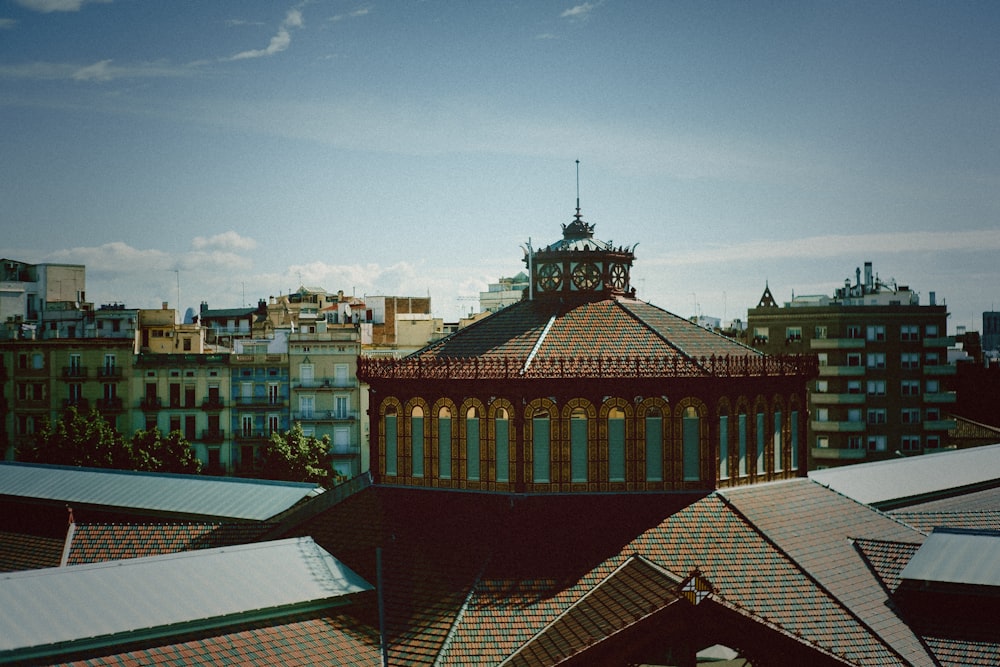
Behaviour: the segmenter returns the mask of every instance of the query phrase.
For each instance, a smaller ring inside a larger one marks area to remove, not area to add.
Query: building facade
[[[858,268],[856,282],[836,290],[834,296],[800,296],[780,307],[767,286],[758,305],[748,311],[748,333],[754,347],[769,354],[796,352],[817,354],[820,374],[810,385],[808,438],[810,467],[817,468],[938,450],[945,445],[948,431],[956,425],[948,414],[957,397],[951,387],[956,368],[948,363],[947,350],[955,341],[947,335],[947,309],[937,303],[932,292],[930,305],[920,305],[918,295],[906,286],[883,283],[872,272],[871,262],[867,262],[863,278]]]

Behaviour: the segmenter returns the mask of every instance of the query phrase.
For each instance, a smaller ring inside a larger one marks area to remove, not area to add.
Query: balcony
[[[848,460],[857,461],[867,458],[867,451],[863,449],[833,448],[814,448],[810,450],[813,459],[833,460]]]
[[[140,409],[148,412],[162,410],[162,400],[157,397],[146,397],[140,400]]]
[[[942,364],[938,365],[924,365],[924,374],[932,376],[953,376],[957,374],[957,367],[953,364]]]
[[[843,393],[839,394],[827,393],[811,393],[811,402],[815,405],[853,405],[864,404],[866,399],[866,395],[859,393]]]
[[[103,366],[98,368],[98,375],[101,380],[121,380],[123,377],[123,373],[122,369],[116,366]]]
[[[814,420],[810,422],[813,432],[820,433],[839,432],[854,433],[865,432],[867,424],[862,421],[818,421]]]
[[[923,399],[925,403],[940,404],[951,404],[957,401],[956,392],[951,391],[949,392],[929,393],[925,393]]]
[[[819,377],[860,377],[865,375],[867,369],[863,366],[819,366]]]
[[[816,350],[847,349],[863,349],[865,346],[865,339],[861,338],[828,338],[824,339],[811,339],[810,344],[810,350]]]
[[[88,376],[88,368],[79,366],[62,367],[62,378],[66,380],[85,380]]]
[[[925,431],[947,431],[956,428],[957,424],[956,420],[946,419],[940,419],[936,420],[925,420],[923,423],[923,427]]]
[[[124,409],[123,399],[119,397],[113,397],[109,398],[101,398],[96,401],[96,407],[98,411],[105,412],[122,412]]]
[[[202,433],[201,442],[209,444],[214,444],[223,442],[225,439],[225,431],[221,429],[205,429]]]
[[[358,381],[355,379],[346,379],[336,380],[328,378],[326,379],[302,380],[293,380],[293,388],[296,390],[307,390],[324,391],[352,389],[358,387]]]
[[[292,414],[293,421],[306,422],[333,422],[342,421],[352,422],[357,420],[357,411],[340,411],[314,410],[312,411],[306,411],[296,412]]]
[[[73,407],[76,408],[78,412],[84,413],[85,412],[89,412],[89,403],[88,399],[82,398],[71,398],[67,399],[63,399],[63,410]]]
[[[342,444],[340,445],[333,445],[330,450],[330,454],[337,456],[355,456],[360,454],[360,446],[355,444],[348,444],[346,445]]]
[[[271,432],[265,431],[241,431],[236,433],[235,438],[236,442],[242,444],[259,444],[270,440]]]
[[[955,345],[955,336],[945,336],[943,337],[925,338],[923,341],[923,347],[927,348],[934,347],[938,347],[947,348]]]
[[[234,406],[244,408],[268,408],[275,409],[282,408],[287,406],[287,397],[272,398],[265,396],[257,397],[239,397],[234,400]]]
[[[206,399],[202,402],[201,409],[205,411],[221,411],[225,406],[223,399],[220,397],[211,397]]]

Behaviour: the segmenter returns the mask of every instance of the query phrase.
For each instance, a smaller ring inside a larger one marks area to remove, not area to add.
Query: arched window
[[[588,482],[588,449],[587,442],[588,424],[587,413],[583,408],[577,407],[570,414],[570,447],[571,469],[571,482]]]
[[[663,420],[661,411],[654,407],[647,410],[645,420],[645,459],[646,469],[645,473],[646,481],[653,482],[663,481]]]
[[[412,475],[415,477],[422,477],[424,473],[424,428],[423,411],[420,406],[416,406],[412,409],[411,416],[411,440],[412,462]]]
[[[729,479],[729,438],[728,409],[724,408],[720,411],[719,420],[719,479]]]
[[[610,482],[625,482],[625,413],[621,408],[615,407],[608,412],[608,474]]]
[[[532,425],[533,479],[534,483],[546,483],[551,481],[550,474],[550,419],[548,411],[538,410],[533,416]]]
[[[796,471],[799,466],[799,433],[798,412],[794,410],[790,414],[790,428],[791,468]]]
[[[699,420],[697,410],[690,406],[684,409],[682,419],[682,444],[683,466],[683,478],[686,482],[700,479],[699,432]]]
[[[385,414],[384,425],[385,449],[385,475],[397,475],[398,440],[398,435],[397,412],[395,407],[388,407]]]
[[[783,470],[782,455],[782,445],[781,412],[776,410],[773,416],[773,432],[772,436],[773,444],[773,469],[775,472]]]
[[[450,479],[452,472],[451,441],[452,425],[451,412],[448,407],[441,407],[438,414],[438,473],[440,479]]]
[[[748,474],[748,416],[745,410],[740,410],[738,417],[738,442],[739,464],[739,469],[738,473],[740,477],[746,477]]]
[[[504,483],[509,482],[509,418],[508,411],[504,408],[500,408],[496,410],[494,421],[495,433],[495,456],[496,464],[495,481]]]
[[[765,421],[765,414],[762,409],[756,413],[756,471],[758,475],[765,474],[766,471],[765,464],[766,426]]]
[[[475,407],[469,407],[466,414],[466,445],[467,465],[466,476],[468,480],[477,481],[480,479],[481,458],[480,449],[480,431],[478,414]]]

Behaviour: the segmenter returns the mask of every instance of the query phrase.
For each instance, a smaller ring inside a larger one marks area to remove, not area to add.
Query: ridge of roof
[[[872,639],[900,660],[902,664],[910,664],[909,660],[905,658],[897,648],[891,644],[873,627],[854,610],[843,602],[840,597],[836,595],[808,568],[777,542],[752,520],[739,508],[722,494],[713,494],[718,496],[723,503],[753,531],[781,555],[789,563],[815,586],[831,601],[865,630]],[[934,663],[933,654],[927,652],[927,657]]]

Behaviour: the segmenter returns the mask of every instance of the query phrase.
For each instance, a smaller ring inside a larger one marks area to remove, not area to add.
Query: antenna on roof
[[[577,158],[576,163],[576,209],[579,214],[580,208],[580,198],[579,175],[579,166],[580,162]]]

